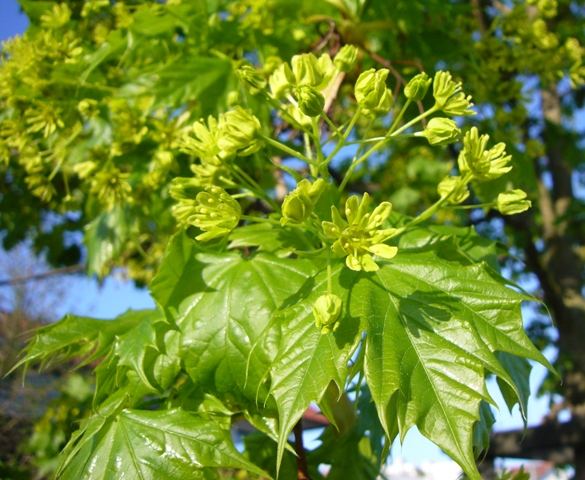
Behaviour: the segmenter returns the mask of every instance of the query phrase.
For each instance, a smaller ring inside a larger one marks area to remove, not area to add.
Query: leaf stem
[[[359,118],[360,112],[360,108],[358,107],[355,112],[345,130],[342,136],[338,141],[332,152],[330,153],[324,161],[325,164],[328,164],[345,144],[346,141],[354,127],[356,123]]]
[[[342,192],[346,186],[352,174],[356,167],[368,158],[376,151],[380,149],[388,140],[387,136],[383,138],[375,144],[361,156],[358,158],[354,158],[339,187],[339,192]]]
[[[430,218],[442,207],[446,204],[455,191],[453,191],[447,195],[439,199],[439,200],[422,212],[409,223],[397,229],[388,237],[389,239],[395,237],[410,228],[425,221]],[[463,178],[463,182],[466,186],[472,178],[472,173],[467,173]]]
[[[432,114],[439,110],[435,105],[428,110],[424,112],[405,124],[401,127],[388,135],[389,137],[393,137],[397,136],[404,131],[410,127],[415,124]]]
[[[417,123],[438,110],[434,105],[432,108],[416,117],[395,131],[392,131],[392,126],[388,134],[375,144],[361,156],[358,158],[354,158],[339,187],[339,192],[343,191],[347,184],[351,175],[357,166],[369,158],[374,152],[378,150],[391,138],[397,136],[411,126]],[[401,115],[399,112],[399,118]],[[399,120],[398,116],[396,120]],[[408,101],[405,105],[407,106]]]
[[[257,197],[265,201],[269,206],[275,210],[278,210],[279,208],[278,204],[266,194],[266,193],[258,184],[255,180],[251,177],[242,169],[238,166],[234,164],[232,167],[235,174],[238,176],[250,186],[250,191],[254,193]]]
[[[389,130],[388,135],[390,135],[398,125],[411,103],[411,99],[407,99],[400,111],[393,121]]]
[[[281,151],[286,153],[290,156],[295,157],[311,165],[311,160],[301,153],[282,143],[268,136],[262,135],[263,140],[267,143],[275,148],[279,149]]]

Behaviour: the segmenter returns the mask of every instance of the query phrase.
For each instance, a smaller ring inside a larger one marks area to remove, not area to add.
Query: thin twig
[[[30,281],[34,281],[46,279],[54,276],[71,274],[75,273],[79,273],[85,270],[85,266],[80,264],[59,268],[45,272],[23,276],[18,277],[14,277],[9,279],[0,280],[0,287],[12,285],[24,284]]]

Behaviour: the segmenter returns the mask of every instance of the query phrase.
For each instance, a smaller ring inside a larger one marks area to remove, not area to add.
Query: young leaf
[[[141,320],[140,313],[130,311],[111,321],[67,315],[60,321],[37,330],[33,339],[27,346],[24,356],[15,367],[25,364],[42,363],[49,361],[56,362],[74,359],[88,363],[106,354],[114,341],[116,336],[121,335],[133,329]]]
[[[470,265],[453,256],[454,246],[449,242],[444,246],[449,255],[443,255],[442,245],[435,244],[432,249],[404,250],[372,276],[363,276],[353,289],[351,314],[368,320],[366,344],[365,367],[366,378],[383,424],[390,438],[400,432],[402,438],[412,426],[417,425],[421,433],[438,445],[462,466],[466,474],[472,478],[479,478],[473,456],[473,426],[479,418],[479,405],[482,400],[492,401],[485,387],[486,371],[494,372],[515,388],[519,397],[519,390],[495,355],[495,351],[513,352],[548,365],[547,361],[536,349],[523,331],[519,305],[526,297],[508,288],[492,276],[486,264]]]
[[[278,313],[281,332],[277,356],[274,360],[271,370],[272,385],[271,392],[277,403],[279,414],[279,438],[278,459],[279,463],[288,437],[294,426],[311,403],[319,401],[330,383],[335,381],[340,391],[344,388],[347,375],[347,364],[359,340],[360,324],[359,318],[342,313],[339,326],[334,333],[323,334],[316,325],[312,310],[312,303],[326,291],[327,277],[325,272],[321,272],[303,288],[304,296],[300,296],[296,304]],[[345,312],[349,297],[348,290],[340,286],[340,281],[351,282],[352,274],[346,274],[347,270],[338,265],[331,278],[333,291],[342,298]]]
[[[268,378],[268,370],[275,353],[275,339],[265,333],[271,323],[273,312],[298,291],[315,269],[309,261],[280,259],[268,254],[259,254],[247,259],[236,253],[217,255],[195,254],[194,242],[177,236],[170,248],[164,265],[152,285],[153,294],[161,304],[165,305],[169,314],[182,332],[182,356],[185,368],[196,386],[205,386],[218,393],[228,394],[232,398],[240,401],[257,400],[261,383]]]
[[[83,444],[76,454],[65,457],[57,475],[57,479],[109,480],[113,478],[123,478],[127,480],[180,480],[188,478],[205,478],[203,469],[220,467],[244,469],[259,475],[267,474],[243,457],[232,445],[229,429],[209,417],[200,417],[179,409],[164,411],[150,411],[126,409],[100,423],[99,429],[87,430],[79,440]]]
[[[88,274],[96,274],[101,277],[108,273],[110,261],[114,259],[122,250],[127,239],[130,233],[131,225],[131,219],[127,208],[121,207],[117,207],[111,211],[107,211],[102,213],[86,226],[85,231],[85,241],[87,246],[88,260]]]

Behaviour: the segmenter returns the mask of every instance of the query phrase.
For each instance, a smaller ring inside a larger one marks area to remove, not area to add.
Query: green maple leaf
[[[157,392],[169,386],[179,369],[179,363],[176,334],[159,310],[126,311],[114,320],[101,320],[69,315],[57,323],[38,329],[33,339],[26,349],[23,357],[16,366],[34,364],[56,363],[68,361],[74,361],[82,365],[95,361],[100,363],[96,368],[96,401],[109,394],[121,385],[128,373],[152,392]]]
[[[264,399],[267,392],[260,392],[260,386],[268,377],[268,371],[275,354],[276,331],[268,331],[273,322],[273,313],[279,309],[283,303],[297,292],[314,270],[311,263],[300,260],[281,259],[271,254],[258,254],[246,259],[237,253],[216,255],[198,253],[195,243],[182,236],[177,236],[171,247],[159,274],[151,286],[153,294],[178,326],[182,334],[181,353],[185,369],[196,386],[209,387],[214,391],[242,402]]]
[[[356,273],[336,266],[332,278],[332,291],[342,298],[344,307],[339,328],[332,334],[322,334],[315,326],[310,307],[315,298],[325,291],[325,272],[318,274],[295,305],[280,312],[281,344],[271,369],[272,390],[279,412],[279,459],[289,433],[310,403],[321,399],[329,383],[334,382],[342,389],[348,378],[347,364],[361,332],[365,332],[364,372],[382,424],[391,441],[398,433],[403,438],[408,430],[416,425],[422,433],[457,461],[471,478],[479,478],[474,459],[474,429],[480,418],[480,404],[493,401],[486,390],[485,377],[491,373],[496,375],[506,394],[508,403],[525,405],[527,384],[519,381],[519,374],[510,369],[511,361],[502,362],[502,354],[527,358],[549,365],[529,340],[523,329],[520,308],[522,301],[532,299],[509,288],[488,263],[470,257],[490,254],[490,248],[479,248],[471,239],[464,249],[460,240],[443,235],[414,248],[403,247],[397,257],[374,273]]]
[[[326,290],[327,278],[326,272],[321,272],[308,283],[299,294],[296,304],[279,312],[279,324],[281,331],[278,353],[271,367],[271,376],[272,380],[271,393],[275,398],[279,412],[278,463],[282,457],[288,435],[312,402],[319,401],[331,382],[336,383],[339,391],[343,390],[346,381],[348,362],[359,341],[360,318],[345,316],[337,330],[332,334],[324,334],[316,327],[311,308],[316,298]],[[339,264],[332,273],[332,289],[342,298],[344,305],[348,304],[350,291],[339,283],[351,281],[351,275]]]
[[[534,347],[523,330],[520,308],[521,302],[529,298],[505,286],[484,263],[472,264],[453,254],[457,250],[451,241],[428,248],[405,250],[374,274],[362,276],[353,288],[351,314],[365,319],[367,323],[366,348],[364,366],[367,381],[384,427],[390,439],[400,432],[402,438],[413,425],[457,461],[470,478],[479,478],[473,455],[473,435],[482,400],[492,401],[485,387],[485,378],[488,372],[494,373],[515,392],[518,400],[523,401],[524,394],[498,359],[494,352],[503,351],[535,360],[548,366],[548,362]]]
[[[72,442],[77,444],[70,452],[66,451],[56,478],[67,480],[108,480],[112,479],[139,480],[177,480],[207,478],[206,469],[222,467],[244,469],[257,474],[267,476],[264,472],[243,457],[232,444],[228,425],[208,417],[201,417],[179,409],[164,411],[152,411],[125,409],[114,415],[86,423],[86,430],[73,438]]]

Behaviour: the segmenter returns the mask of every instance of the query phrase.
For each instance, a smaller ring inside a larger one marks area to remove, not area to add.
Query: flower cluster
[[[511,156],[506,154],[506,148],[505,144],[500,142],[490,149],[486,149],[489,135],[479,135],[477,127],[472,127],[465,135],[463,141],[463,148],[458,157],[458,163],[459,169],[462,175],[471,174],[473,179],[479,181],[483,181],[492,180],[499,177],[508,172],[513,168],[510,164]]]
[[[273,98],[279,100],[289,100],[290,104],[283,109],[287,114],[301,126],[311,125],[311,118],[321,115],[324,109],[326,92],[336,76],[351,69],[357,60],[357,48],[346,44],[337,54],[333,61],[327,53],[317,57],[311,53],[302,54],[293,56],[290,63],[283,63],[274,71],[269,80],[270,91]]]
[[[221,115],[217,118],[209,116],[207,122],[201,121],[195,122],[192,127],[192,131],[182,139],[182,150],[198,157],[203,161],[220,161],[235,156],[245,156],[250,155],[258,151],[261,145],[259,134],[261,126],[259,120],[248,111],[240,107],[235,108]]]
[[[463,92],[461,82],[456,82],[452,79],[452,75],[448,72],[443,71],[439,71],[434,75],[433,86],[433,96],[435,100],[435,108],[447,114],[456,116],[461,115],[473,115],[475,112],[471,108],[473,104],[470,96],[466,96]]]
[[[387,88],[386,81],[389,71],[388,69],[369,69],[360,74],[356,82],[354,92],[357,103],[363,110],[364,114],[380,114],[387,113],[391,108],[393,101],[392,92]]]
[[[181,151],[198,157],[199,163],[190,166],[201,187],[216,185],[227,187],[231,187],[235,185],[232,179],[232,175],[227,161],[236,156],[248,156],[258,151],[263,143],[259,134],[261,126],[259,120],[247,110],[237,107],[217,117],[209,116],[207,121],[198,121],[194,123],[190,131],[185,134],[179,142]]]
[[[363,270],[371,272],[380,269],[373,259],[373,255],[386,259],[392,259],[398,251],[397,247],[388,245],[384,243],[396,230],[392,228],[382,228],[391,213],[392,205],[388,202],[383,202],[370,212],[371,197],[366,192],[360,200],[357,196],[352,196],[347,199],[345,206],[345,221],[336,207],[332,205],[332,221],[322,221],[323,232],[328,239],[333,241],[332,250],[335,255],[341,257],[345,256],[347,268],[357,271]]]
[[[211,186],[200,192],[193,198],[188,198],[186,194],[188,192],[184,183],[173,192],[178,202],[173,208],[173,213],[179,222],[185,226],[192,225],[204,231],[195,238],[200,241],[207,241],[228,235],[238,224],[241,216],[241,208],[238,202],[234,199],[222,188],[215,186]]]

